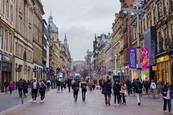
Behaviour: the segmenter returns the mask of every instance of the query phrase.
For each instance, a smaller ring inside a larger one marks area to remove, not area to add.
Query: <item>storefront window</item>
[[[158,68],[157,75],[157,80],[161,81],[165,83],[166,82],[171,82],[171,78],[170,69],[170,62],[169,61],[165,61],[167,62],[159,63],[157,67]]]

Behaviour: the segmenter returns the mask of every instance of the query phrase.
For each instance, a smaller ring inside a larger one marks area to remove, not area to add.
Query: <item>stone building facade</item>
[[[93,54],[94,62],[94,73],[96,74],[97,78],[101,77],[105,77],[109,72],[109,69],[110,71],[113,69],[110,69],[112,66],[112,49],[110,45],[111,41],[111,36],[110,34],[106,35],[107,34],[102,34],[99,36],[95,36],[95,39],[93,43],[95,44],[93,44],[94,48]]]
[[[70,69],[71,65],[71,56],[68,43],[67,42],[67,38],[65,34],[64,43],[61,42],[59,38],[59,35],[58,28],[53,21],[53,17],[51,16],[49,17],[48,26],[49,42],[50,47],[49,58],[50,65],[51,77],[52,77],[56,76],[59,71],[64,69],[64,68],[68,69],[66,68]]]
[[[15,20],[16,10],[15,12],[16,6],[16,1],[14,0],[0,0],[0,90],[2,91],[4,90],[3,83],[7,81],[13,80],[13,61],[13,57],[14,53],[13,49],[14,43],[14,38],[15,30],[14,32],[15,24],[16,24]]]
[[[43,42],[42,44],[43,32],[43,22],[42,17],[44,13],[43,7],[41,1],[39,0],[35,0],[34,3],[34,7],[33,11],[34,9],[33,20],[34,20],[33,23],[33,53],[34,57],[33,55],[34,69],[33,76],[37,78],[38,79],[42,79],[43,77],[43,71],[42,56],[42,48]]]
[[[144,40],[142,44],[144,44],[144,47],[146,47],[145,41],[147,38],[146,36],[150,34],[152,35],[152,39],[154,36],[154,42],[151,41],[152,45],[154,43],[155,49],[153,53],[155,54],[155,60],[150,65],[150,79],[158,80],[160,81],[167,82],[171,82],[173,79],[173,61],[172,57],[173,41],[173,2],[172,0],[144,0],[144,4],[142,8],[145,12],[141,17],[140,24],[140,32],[143,36],[144,34]],[[156,70],[153,70],[153,66],[155,66]]]
[[[42,48],[41,49],[42,43],[42,15],[44,14],[43,7],[40,1],[41,0],[34,0],[36,1],[30,0],[25,0],[19,1],[20,0],[16,1],[16,20],[15,35],[14,54],[14,68],[16,68],[16,70],[14,72],[14,77],[15,75],[14,81],[18,81],[21,78],[28,80],[32,79],[34,77],[38,77],[32,72],[36,73],[35,65],[33,65],[33,61],[35,63],[39,62],[39,64],[42,64],[41,60],[41,56]]]

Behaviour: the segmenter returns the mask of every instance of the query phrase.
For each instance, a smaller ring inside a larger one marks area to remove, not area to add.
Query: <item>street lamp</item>
[[[138,49],[137,52],[138,50],[137,55],[137,64],[138,66],[137,65],[138,73],[138,77],[140,78],[141,73],[140,69],[141,71],[140,66],[140,57],[139,50],[141,46],[140,45],[140,34],[139,27],[140,15],[144,13],[144,10],[140,9],[140,6],[141,8],[144,3],[144,0],[136,0],[134,4],[134,5],[136,8],[137,9],[123,8],[121,9],[123,12],[127,14],[128,12],[128,14],[132,14],[136,15],[137,29],[137,47],[136,48]]]

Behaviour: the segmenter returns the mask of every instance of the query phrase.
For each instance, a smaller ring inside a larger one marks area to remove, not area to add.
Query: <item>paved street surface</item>
[[[64,93],[58,93],[54,90],[48,93],[46,98],[45,103],[42,104],[38,102],[36,103],[28,102],[28,103],[18,107],[5,113],[2,114],[5,115],[162,115],[164,114],[162,110],[162,104],[160,100],[155,100],[147,98],[143,98],[142,106],[140,107],[137,106],[136,99],[135,97],[128,97],[127,100],[127,105],[120,105],[120,106],[112,104],[111,106],[105,106],[104,103],[104,99],[100,92],[99,91],[89,92],[87,94],[87,100],[84,104],[81,100],[81,96],[80,94],[79,99],[77,103],[76,104],[73,100],[72,93],[68,93],[66,90]]]
[[[14,94],[7,93],[9,94],[0,93],[0,112],[15,106],[21,104],[21,100],[18,96],[18,91],[16,90],[12,93]],[[32,96],[27,96],[29,97],[25,98],[25,102],[26,101],[32,98],[30,97]]]

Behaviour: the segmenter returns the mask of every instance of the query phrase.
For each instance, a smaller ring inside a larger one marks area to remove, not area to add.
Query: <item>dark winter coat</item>
[[[77,81],[75,81],[72,86],[72,89],[75,91],[79,91],[79,82]]]
[[[135,92],[141,94],[142,92],[142,87],[143,89],[142,83],[138,80],[134,82],[134,86]]]
[[[104,82],[102,88],[102,94],[111,94],[112,93],[111,89],[112,91],[112,83],[109,79],[108,81]]]
[[[21,89],[25,88],[24,87],[24,80],[19,80],[18,84],[18,88]]]
[[[113,87],[114,93],[115,94],[120,94],[121,86],[119,83],[114,83]]]
[[[132,84],[130,80],[127,80],[126,83],[127,89],[131,89],[132,88]]]

